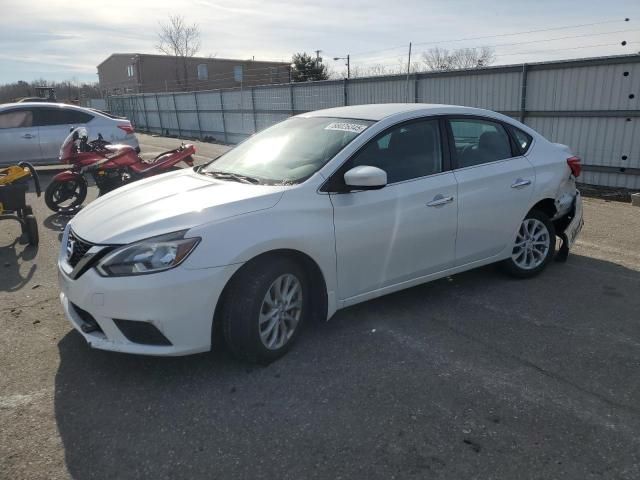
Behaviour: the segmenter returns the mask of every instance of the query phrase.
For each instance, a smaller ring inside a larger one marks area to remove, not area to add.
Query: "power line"
[[[573,25],[541,29],[519,32],[500,34],[466,38],[454,40],[446,40],[434,42],[427,42],[415,43],[416,45],[421,44],[433,44],[450,43],[462,41],[466,41],[490,38],[494,38],[527,34],[545,32],[566,29],[581,28],[589,26],[595,26],[620,22],[622,20],[608,20],[610,21],[597,22],[586,24]],[[624,21],[627,22],[631,19],[625,17]]]
[[[460,47],[460,49],[468,48],[472,49],[477,48],[493,48],[514,46],[538,43],[544,43],[563,40],[592,37],[623,33],[638,33],[640,30],[636,29],[628,29],[626,30],[621,30],[605,32],[593,33],[558,37],[546,39],[525,41],[519,42],[502,43],[490,45],[483,45],[479,47],[470,46],[468,47]],[[397,57],[383,56],[378,56],[376,57],[367,57],[369,62],[373,59],[380,58],[378,59],[395,58]]]
[[[624,22],[630,22],[629,18],[622,19],[610,20],[599,22],[569,25],[540,29],[517,32],[490,35],[435,41],[413,42],[413,45],[435,45],[449,43],[453,43],[492,38],[496,38],[521,35],[559,30],[582,28],[592,26],[598,26],[608,24]],[[352,56],[365,56],[370,53],[374,53],[393,50],[406,49],[406,44],[399,46],[353,53]]]
[[[526,54],[537,53],[556,52],[568,50],[574,50],[588,48],[606,47],[615,46],[619,46],[622,44],[618,43],[601,44],[580,46],[574,47],[569,47],[554,49],[547,49],[532,51],[517,52],[513,52],[502,54],[498,54],[495,56],[501,57],[506,56]],[[640,44],[640,42],[627,42],[626,45]]]
[[[605,32],[590,34],[584,34],[572,36],[557,37],[549,39],[528,41],[496,44],[483,46],[489,48],[495,48],[516,46],[521,45],[542,43],[578,38],[593,37],[626,32],[627,33],[635,33],[640,32],[640,30],[625,30]],[[400,57],[394,56],[382,56],[378,57],[370,57],[367,61],[367,63],[372,63],[371,58],[375,59],[384,60],[393,58],[397,59]],[[620,43],[611,45],[617,45],[619,44],[623,46],[627,43],[620,42]],[[478,47],[465,47],[471,49],[480,48]]]
[[[536,50],[530,51],[522,51],[512,52],[501,54],[496,54],[496,57],[502,57],[507,56],[531,54],[540,53],[551,53],[572,50],[603,47],[619,46],[622,45],[618,42],[616,43],[596,44],[576,46],[577,47],[564,47],[560,48]],[[378,63],[377,65],[382,66],[390,66],[388,67],[397,66],[403,66],[405,62],[399,62]],[[640,44],[640,42],[627,42],[626,45]]]

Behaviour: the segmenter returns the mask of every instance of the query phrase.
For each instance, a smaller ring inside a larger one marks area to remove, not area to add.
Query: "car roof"
[[[369,104],[339,107],[319,110],[302,114],[298,116],[305,117],[336,117],[378,121],[391,116],[400,115],[411,112],[422,113],[425,115],[448,114],[456,114],[479,115],[501,119],[509,118],[492,111],[476,108],[461,106],[437,104],[413,103],[388,103],[386,104]]]
[[[76,105],[68,104],[64,103],[60,103],[48,102],[45,101],[41,102],[20,102],[0,104],[0,110],[11,108],[22,107],[37,107],[60,108],[66,108],[85,111],[89,109]]]

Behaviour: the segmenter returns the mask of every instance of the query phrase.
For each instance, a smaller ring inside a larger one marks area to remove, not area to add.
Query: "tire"
[[[28,240],[30,245],[34,247],[38,245],[39,241],[39,237],[38,226],[36,218],[31,214],[25,217],[25,228],[27,235]]]
[[[82,204],[86,198],[87,194],[87,184],[85,178],[80,176],[72,180],[60,181],[54,181],[49,184],[45,192],[45,202],[49,209],[55,212],[68,212],[77,210]],[[63,203],[71,200],[66,204]]]
[[[517,278],[530,278],[539,274],[555,256],[556,236],[554,225],[546,214],[538,210],[532,210],[525,217],[518,228],[511,257],[502,262],[503,269],[510,275]]]
[[[284,355],[292,346],[310,312],[310,291],[308,278],[302,267],[290,259],[279,257],[270,257],[247,264],[233,277],[224,294],[220,321],[227,346],[236,357],[253,363],[268,364]],[[278,285],[286,290],[287,282],[290,288],[289,292],[299,291],[299,296],[294,293],[288,306],[275,299]],[[297,280],[298,289],[294,287]],[[271,301],[266,300],[268,294]]]

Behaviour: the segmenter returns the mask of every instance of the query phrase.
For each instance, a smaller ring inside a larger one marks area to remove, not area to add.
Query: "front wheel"
[[[79,208],[85,200],[87,193],[87,184],[85,179],[81,175],[69,180],[59,181],[54,180],[50,183],[45,192],[45,203],[53,212],[64,212],[73,211]]]
[[[503,261],[502,265],[507,273],[518,278],[527,278],[535,276],[543,270],[551,260],[555,254],[556,237],[554,225],[546,214],[537,210],[531,210],[521,223],[518,230],[514,244],[511,257]]]
[[[268,258],[245,266],[232,280],[225,295],[221,321],[227,345],[237,357],[257,363],[270,363],[285,354],[294,342],[309,311],[310,290],[305,271],[296,263],[286,258]]]

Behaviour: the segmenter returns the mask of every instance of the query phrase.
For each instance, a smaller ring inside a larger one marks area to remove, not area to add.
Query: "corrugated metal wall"
[[[632,55],[557,62],[553,62],[452,72],[416,74],[405,76],[382,77],[257,87],[242,89],[134,95],[108,98],[112,113],[126,115],[142,130],[196,138],[213,137],[221,142],[236,143],[256,132],[298,113],[330,107],[370,103],[415,102],[465,105],[498,111],[519,119],[552,141],[569,145],[583,160],[585,167],[582,182],[599,185],[640,189],[640,55]]]

